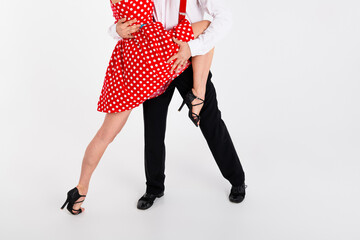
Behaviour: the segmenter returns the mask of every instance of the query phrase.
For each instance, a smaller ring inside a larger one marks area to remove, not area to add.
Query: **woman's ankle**
[[[88,186],[85,186],[81,184],[79,184],[76,186],[79,191],[80,194],[82,195],[86,195],[88,191]]]
[[[192,90],[194,95],[200,98],[204,99],[205,97],[205,95],[206,89],[197,88],[193,88]]]

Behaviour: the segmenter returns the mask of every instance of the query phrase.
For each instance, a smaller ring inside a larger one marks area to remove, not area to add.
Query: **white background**
[[[68,190],[76,185],[85,148],[102,122],[104,115],[95,110],[108,62],[115,43],[106,33],[108,26],[114,21],[108,1],[74,0],[53,1],[35,0],[1,0],[0,5],[0,187],[0,239],[11,239],[243,239],[248,240],[271,239],[359,239],[360,189],[360,151],[359,105],[360,101],[360,2],[356,0],[282,0],[226,1],[234,13],[233,31],[217,45],[213,68],[213,80],[218,92],[219,105],[246,172],[247,198],[241,205],[231,204],[226,198],[231,187],[222,177],[199,130],[193,127],[185,111],[178,113],[176,109],[182,100],[176,92],[169,110],[167,140],[166,195],[147,211],[136,210],[137,199],[146,191],[143,162],[143,127],[141,107],[134,110],[125,128],[108,149],[94,175],[85,205],[86,212],[80,216],[73,216],[60,209]]]

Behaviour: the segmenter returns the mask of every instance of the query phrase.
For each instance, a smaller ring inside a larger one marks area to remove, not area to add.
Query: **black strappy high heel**
[[[192,112],[192,108],[193,106],[197,106],[203,104],[204,104],[204,100],[198,97],[193,94],[192,90],[190,90],[185,96],[183,102],[178,111],[181,111],[184,105],[186,104],[189,108],[189,115],[188,115],[191,120],[195,125],[197,127],[198,127],[198,123],[200,120],[200,115],[196,114],[197,113]],[[197,99],[201,101],[200,103],[196,104],[192,104],[193,99],[194,100]]]
[[[82,209],[73,209],[74,204],[84,202],[84,200],[80,201],[77,201],[78,199],[82,197],[86,197],[86,195],[80,195],[78,190],[76,187],[72,189],[67,193],[67,198],[65,202],[61,208],[62,209],[64,209],[67,204],[67,209],[70,213],[74,215],[78,215],[78,214],[82,213]],[[73,212],[75,211],[76,213]]]

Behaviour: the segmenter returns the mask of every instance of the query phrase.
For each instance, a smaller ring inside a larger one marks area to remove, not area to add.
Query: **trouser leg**
[[[168,107],[174,92],[174,87],[172,83],[165,93],[156,98],[145,101],[143,105],[144,128],[145,132],[145,173],[146,177],[147,193],[158,194],[164,191],[165,169],[165,141],[164,143],[165,136]]]
[[[200,113],[201,120],[200,121],[200,127],[215,160],[222,174],[232,185],[237,186],[242,185],[245,179],[245,175],[229,133],[225,124],[221,117],[221,113],[218,107],[217,98],[215,88],[211,80],[212,75],[210,72],[209,75],[206,88],[205,101],[204,105]],[[186,71],[177,78],[174,82],[183,98],[187,92],[191,90],[193,85],[192,68],[190,67]]]

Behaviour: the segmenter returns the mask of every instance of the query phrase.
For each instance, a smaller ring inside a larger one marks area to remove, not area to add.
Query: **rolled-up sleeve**
[[[191,56],[203,55],[210,51],[214,47],[216,43],[224,37],[230,31],[232,22],[232,17],[230,11],[226,9],[222,0],[198,0],[200,7],[203,8],[204,12],[208,14],[212,17],[212,21],[208,28],[197,38],[193,40],[188,43],[191,51]]]

